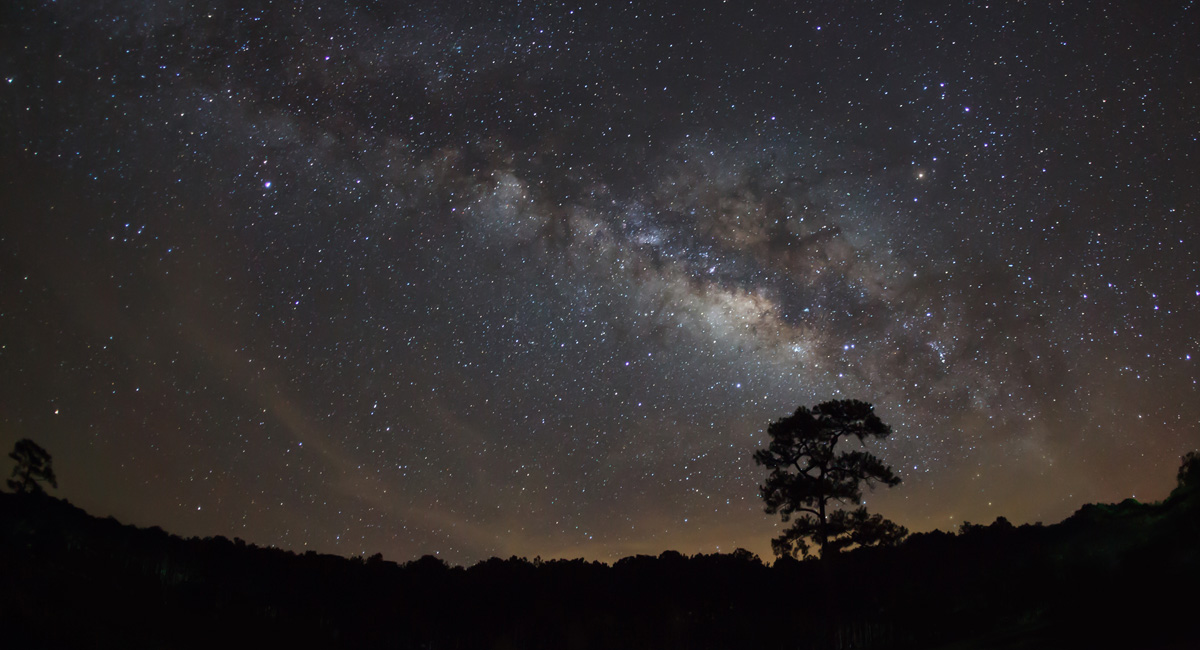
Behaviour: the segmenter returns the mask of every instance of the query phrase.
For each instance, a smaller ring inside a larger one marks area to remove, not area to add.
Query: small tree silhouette
[[[772,471],[760,489],[767,514],[780,514],[785,523],[795,517],[795,522],[771,543],[777,556],[807,555],[812,541],[822,556],[852,547],[897,543],[908,533],[906,529],[878,515],[869,515],[865,507],[849,510],[840,509],[840,504],[861,502],[863,487],[881,483],[890,487],[899,484],[900,480],[887,465],[866,451],[834,451],[842,437],[855,437],[861,442],[870,437],[882,438],[890,435],[892,429],[876,416],[871,405],[857,400],[837,400],[822,403],[811,409],[802,406],[792,415],[773,422],[768,428],[771,441],[768,448],[755,451],[754,460]]]
[[[44,490],[38,481],[44,481],[57,488],[56,478],[51,465],[51,455],[30,439],[22,439],[15,444],[14,449],[8,456],[18,462],[12,473],[13,478],[7,480],[8,487],[17,493],[34,494],[43,494]]]
[[[1200,485],[1200,452],[1192,451],[1182,457],[1182,462],[1177,475],[1177,483],[1180,488],[1196,485]]]

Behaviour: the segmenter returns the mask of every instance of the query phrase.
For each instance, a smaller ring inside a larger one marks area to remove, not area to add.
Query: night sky
[[[94,514],[189,536],[223,535],[285,548],[408,560],[429,552],[458,565],[509,554],[610,560],[637,553],[751,550],[768,557],[780,521],[763,513],[756,487],[767,474],[751,460],[770,421],[833,397],[870,401],[895,434],[871,447],[905,482],[866,495],[869,508],[917,531],[995,520],[1057,522],[1085,503],[1166,497],[1183,453],[1200,447],[1200,10],[1197,2],[825,1],[782,3],[480,3],[13,0],[0,9],[0,447],[29,436],[53,454],[60,495]]]

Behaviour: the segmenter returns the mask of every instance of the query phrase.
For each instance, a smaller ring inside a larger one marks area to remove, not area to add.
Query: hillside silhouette
[[[1060,524],[1013,526],[1002,518],[988,526],[965,524],[957,535],[939,531],[914,534],[895,547],[864,548],[818,561],[779,560],[769,567],[748,551],[687,557],[675,552],[624,558],[611,565],[581,560],[489,559],[468,568],[452,567],[431,555],[405,563],[264,548],[223,537],[182,539],[156,528],[142,529],[95,517],[63,500],[40,494],[0,494],[0,622],[8,647],[175,648],[246,647],[564,649],[615,648],[1055,648],[1088,647],[1195,648],[1194,617],[1200,571],[1200,471],[1188,479],[1181,470],[1180,485],[1164,502],[1088,505]]]

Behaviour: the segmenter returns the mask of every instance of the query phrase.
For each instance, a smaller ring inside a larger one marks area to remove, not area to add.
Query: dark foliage
[[[907,534],[906,529],[878,515],[869,515],[865,507],[842,510],[842,504],[862,502],[862,486],[873,487],[876,483],[894,487],[901,481],[886,464],[867,451],[836,451],[842,439],[855,438],[861,443],[870,438],[882,438],[891,434],[891,428],[880,420],[870,404],[855,400],[836,400],[822,403],[811,409],[801,406],[794,414],[771,423],[767,429],[771,440],[768,447],[754,452],[755,462],[771,470],[768,479],[759,489],[768,514],[780,514],[785,523],[793,519],[792,525],[771,543],[777,556],[809,555],[811,541],[823,557],[853,547],[896,544]]]
[[[375,555],[368,559],[283,551],[220,537],[181,539],[156,528],[140,529],[93,517],[62,500],[36,494],[0,494],[0,620],[7,647],[170,648],[242,647],[439,649],[744,648],[843,649],[1122,647],[1165,650],[1193,646],[1190,623],[1198,603],[1194,588],[1200,576],[1200,494],[1180,489],[1161,504],[1088,505],[1060,525],[1014,525],[1001,518],[989,526],[964,524],[958,536],[940,531],[915,534],[893,547],[863,547],[813,562],[782,557],[770,568],[746,551],[687,557],[675,552],[625,558],[611,566],[582,560],[491,559],[463,569],[429,555],[400,565]]]
[[[8,456],[17,463],[12,472],[12,478],[7,481],[8,487],[16,493],[45,493],[39,482],[44,481],[57,489],[56,477],[51,466],[51,455],[44,449],[29,439],[23,439],[14,444],[14,449]]]
[[[1179,488],[1193,488],[1200,485],[1200,452],[1193,451],[1187,453],[1182,459],[1182,463],[1177,475],[1177,483]]]

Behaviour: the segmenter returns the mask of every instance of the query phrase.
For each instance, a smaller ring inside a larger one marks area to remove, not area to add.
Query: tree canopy
[[[17,493],[38,494],[45,492],[38,481],[44,481],[57,489],[56,477],[51,466],[51,456],[47,451],[31,440],[26,438],[19,441],[15,444],[14,449],[8,456],[17,462],[12,473],[12,478],[7,480],[8,487]]]
[[[1182,457],[1182,462],[1177,474],[1177,482],[1179,488],[1200,484],[1200,452],[1192,451]]]
[[[775,553],[780,556],[808,555],[813,544],[822,556],[852,547],[897,543],[908,533],[906,529],[878,515],[869,515],[864,505],[847,511],[842,505],[861,503],[863,487],[881,484],[891,487],[900,484],[900,478],[877,457],[864,450],[836,451],[841,439],[853,437],[861,443],[870,438],[885,438],[893,431],[874,413],[872,405],[858,400],[836,400],[822,403],[812,408],[802,406],[793,414],[771,423],[767,430],[771,439],[768,447],[754,452],[755,461],[771,471],[760,491],[767,514],[779,514],[785,523],[794,519],[791,526],[771,542]]]

